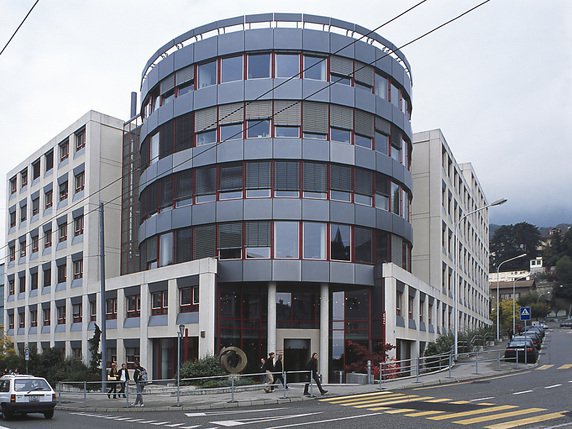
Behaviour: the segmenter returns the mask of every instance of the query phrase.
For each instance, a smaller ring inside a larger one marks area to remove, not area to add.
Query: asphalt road
[[[546,429],[567,428],[572,429],[572,380],[572,330],[553,329],[546,337],[539,366],[534,369],[477,381],[396,391],[385,391],[342,397],[329,397],[319,400],[276,406],[244,408],[229,410],[211,410],[204,412],[184,412],[176,409],[166,412],[147,412],[144,408],[139,412],[98,413],[57,411],[53,420],[49,421],[40,416],[28,416],[9,421],[0,422],[0,428],[51,428],[66,429],[89,428],[124,429],[130,428],[149,429],[158,428],[201,429],[224,428],[239,426],[250,429],[271,428],[401,428],[483,428],[494,429],[525,428],[541,428]]]

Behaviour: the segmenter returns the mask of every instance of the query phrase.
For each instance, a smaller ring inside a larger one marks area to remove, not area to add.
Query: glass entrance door
[[[285,371],[302,371],[305,369],[306,365],[310,358],[311,354],[311,339],[288,339],[284,338],[284,367]],[[288,382],[301,382],[306,380],[305,374],[288,374],[287,379]]]

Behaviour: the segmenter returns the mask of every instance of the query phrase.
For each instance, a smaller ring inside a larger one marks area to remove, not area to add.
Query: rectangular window
[[[14,329],[14,315],[13,313],[9,313],[8,316],[8,325],[9,329]]]
[[[26,278],[24,274],[23,276],[19,277],[19,293],[25,293],[26,289]]]
[[[351,131],[349,130],[338,128],[332,128],[334,127],[330,128],[330,140],[333,141],[350,144],[351,140]]]
[[[217,137],[216,129],[212,129],[214,130],[210,130],[199,132],[196,135],[196,146],[200,146],[208,144],[216,143]]]
[[[140,295],[131,295],[126,297],[127,305],[127,317],[130,318],[136,317],[140,317],[140,308],[141,304]]]
[[[271,163],[268,161],[251,161],[246,164],[246,198],[252,198],[269,197],[271,188]]]
[[[226,124],[220,126],[220,142],[224,142],[229,140],[242,139],[242,132],[243,124],[241,121],[240,123]]]
[[[64,224],[59,225],[58,232],[58,242],[62,242],[67,240],[67,223],[62,223]]]
[[[40,161],[38,158],[32,165],[32,180],[34,180],[40,177],[41,169]]]
[[[192,174],[192,170],[185,170],[177,174],[175,182],[175,194],[176,206],[180,207],[192,204],[193,186]]]
[[[83,129],[79,131],[75,134],[76,151],[77,151],[85,147],[86,143],[86,131],[87,130]]]
[[[67,199],[68,195],[68,182],[66,181],[59,185],[59,201],[63,201],[63,200]]]
[[[13,212],[12,210],[9,214],[9,224],[10,228],[14,227],[16,226],[17,218],[15,208]]]
[[[414,315],[414,297],[410,295],[408,299],[408,315],[409,319],[413,319]]]
[[[90,320],[91,321],[96,321],[97,319],[97,304],[95,300],[90,300],[89,302]]]
[[[375,89],[375,95],[376,95],[381,98],[386,100],[388,95],[388,83],[387,78],[384,77],[378,74],[375,74],[375,79],[374,83]]]
[[[390,154],[389,153],[389,135],[386,134],[380,131],[376,130],[375,135],[375,150],[386,155]]]
[[[282,138],[299,138],[300,136],[300,127],[298,126],[292,126],[276,125],[275,128],[275,137]]]
[[[53,191],[51,190],[47,191],[46,191],[44,195],[45,203],[45,209],[52,207],[53,203]]]
[[[30,326],[33,327],[37,327],[38,323],[38,317],[37,310],[35,309],[31,309],[30,312]]]
[[[39,197],[36,197],[32,199],[32,216],[39,214]]]
[[[106,318],[106,320],[113,320],[117,319],[117,299],[114,297],[110,298],[107,298],[105,302]]]
[[[322,163],[303,161],[303,189],[305,198],[321,198],[325,199],[327,195],[327,175],[326,164]]]
[[[75,303],[77,304],[72,304],[72,311],[73,323],[81,323],[82,321],[82,304],[80,303]]]
[[[196,311],[198,310],[197,306],[199,303],[199,286],[191,287],[179,289],[179,301],[180,299],[179,312],[182,313],[186,313]]]
[[[371,264],[373,262],[372,241],[372,230],[368,228],[364,228],[355,226],[354,231],[355,262]]]
[[[263,54],[254,54],[248,55],[248,79],[267,78],[271,77],[271,73],[270,60],[271,56],[268,52]]]
[[[168,313],[168,290],[160,291],[151,293],[152,315],[160,315]]]
[[[149,164],[153,164],[159,160],[160,144],[160,133],[158,132],[151,136],[149,146]]]
[[[235,56],[233,57],[222,58],[221,63],[221,83],[235,81],[239,81],[243,79],[243,67],[242,56]]]
[[[350,225],[330,224],[330,256],[331,260],[346,261],[350,261],[351,249],[351,240]]]
[[[24,188],[26,185],[27,187],[28,179],[28,169],[26,168],[20,172],[21,178],[21,188]]]
[[[390,101],[395,107],[399,108],[399,90],[392,82],[390,85]]]
[[[32,245],[31,247],[32,253],[38,252],[39,248],[39,235],[34,235],[36,236],[32,236]]]
[[[266,138],[270,137],[270,120],[248,120],[247,123],[247,138]]]
[[[365,136],[357,134],[355,134],[354,139],[354,144],[365,148],[371,149],[372,145],[372,138],[370,137]]]
[[[371,206],[373,197],[373,176],[371,171],[359,168],[355,168],[355,192],[354,199],[357,204],[361,204]]]
[[[64,261],[64,263],[57,266],[57,274],[58,276],[57,280],[58,284],[61,283],[65,283],[67,278],[67,265]]]
[[[298,238],[299,228],[298,222],[274,222],[274,258],[289,258],[296,259],[300,256],[298,254],[299,242]]]
[[[198,65],[198,88],[204,88],[209,86],[216,85],[217,81],[217,62],[218,61],[214,60],[209,62]]]
[[[226,199],[236,199],[242,197],[243,179],[242,168],[242,164],[224,165],[220,167],[220,188],[219,199],[223,200]]]
[[[83,191],[85,186],[85,173],[83,172],[79,172],[75,177],[75,192],[77,193]]]
[[[299,197],[300,180],[299,173],[299,161],[276,161],[274,174],[275,184],[275,197]]]
[[[42,309],[43,317],[43,326],[50,326],[51,322],[51,309],[48,307]]]
[[[14,295],[15,293],[15,281],[12,277],[12,279],[9,279],[8,282],[9,295]]]
[[[164,234],[160,235],[159,240],[159,266],[166,266],[172,264],[174,259],[174,254],[173,256],[174,249],[173,236],[174,236],[173,232],[169,232]]]
[[[400,189],[398,184],[392,182],[391,185],[391,211],[395,214],[399,215],[401,206],[400,203]]]
[[[66,322],[66,307],[64,303],[63,305],[56,306],[57,312],[57,323],[58,325],[65,324]]]
[[[399,291],[397,291],[396,296],[396,316],[401,316],[402,314],[402,307],[403,293]]]
[[[300,62],[298,54],[284,54],[277,53],[275,56],[275,64],[276,68],[275,77],[280,78],[290,78],[299,75]]]
[[[43,269],[43,287],[50,287],[51,285],[51,268],[49,267]]]
[[[353,179],[352,168],[348,166],[331,164],[330,169],[330,199],[333,200],[349,202],[351,201],[351,193],[353,189]]]
[[[81,279],[83,276],[83,260],[81,259],[73,262],[73,278],[76,279]]]
[[[50,228],[49,230],[45,230],[44,235],[44,248],[48,248],[52,246],[52,231]]]
[[[60,162],[63,161],[69,157],[69,140],[65,140],[65,141],[59,144],[59,152]]]
[[[12,194],[16,193],[17,189],[17,177],[15,176],[10,179],[10,194]]]
[[[25,312],[19,312],[18,314],[19,324],[19,328],[25,328]]]
[[[22,222],[26,221],[27,217],[27,205],[25,204],[20,206],[20,221]]]
[[[251,221],[246,223],[246,231],[245,244],[246,258],[251,259],[266,259],[270,258],[270,222],[264,221]]]
[[[304,55],[304,79],[312,79],[326,81],[326,58],[307,55]]]
[[[26,238],[19,240],[20,252],[20,257],[25,257],[27,252]]]
[[[308,222],[304,222],[303,227],[303,238],[304,242],[303,247],[303,259],[312,259],[325,260],[327,256],[326,253],[326,244],[327,240],[326,233],[326,223]]]
[[[223,223],[218,225],[218,235],[219,257],[221,259],[242,259],[242,223],[237,222],[235,223]]]
[[[15,244],[9,244],[9,261],[13,261],[15,260],[16,250]]]
[[[83,234],[84,230],[84,216],[83,214],[73,219],[75,220],[74,221],[74,236],[78,236]]]
[[[30,285],[31,290],[37,290],[38,288],[38,273],[37,271],[30,274],[31,278]]]
[[[53,150],[45,154],[45,171],[47,172],[53,169],[53,167],[54,155]]]
[[[201,203],[215,201],[216,197],[216,167],[202,167],[196,169],[196,203]]]

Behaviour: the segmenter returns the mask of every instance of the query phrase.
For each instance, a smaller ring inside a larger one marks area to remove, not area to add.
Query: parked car
[[[0,409],[5,420],[11,419],[15,414],[42,413],[46,419],[52,419],[56,403],[56,394],[50,385],[44,378],[27,375],[5,375],[0,378]]]
[[[544,338],[545,334],[545,330],[542,327],[538,326],[529,326],[531,327],[527,327],[525,332],[534,332],[538,333],[541,338]]]
[[[538,353],[531,340],[527,339],[520,340],[516,340],[512,339],[506,347],[504,356],[506,361],[516,362],[516,361],[520,362],[535,363],[538,357]]]
[[[527,332],[529,333],[522,333],[521,335],[515,336],[511,339],[514,340],[530,340],[536,349],[539,350],[541,347],[542,341],[541,339],[536,333],[532,332]]]
[[[561,322],[560,323],[560,327],[563,328],[572,328],[572,318],[570,318],[565,320]]]

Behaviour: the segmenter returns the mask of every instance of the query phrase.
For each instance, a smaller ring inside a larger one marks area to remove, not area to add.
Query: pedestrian
[[[289,389],[284,379],[283,374],[283,369],[282,354],[278,354],[277,357],[276,361],[274,365],[274,374],[275,372],[274,381],[276,384],[279,379],[285,389]]]
[[[509,327],[508,332],[509,341],[512,340],[514,333],[511,327],[510,329]]]
[[[310,376],[314,380],[322,396],[326,394],[328,390],[324,390],[321,384],[318,374],[318,358],[317,360],[318,355],[317,353],[313,353],[305,368],[309,372],[307,376],[307,382],[304,388],[304,396],[310,396],[309,391],[308,392],[310,381],[311,383]]]
[[[136,384],[136,391],[137,395],[133,406],[137,406],[144,407],[143,400],[143,393],[145,385],[148,381],[148,377],[146,369],[140,365],[140,364],[137,360],[135,363],[135,369],[134,373],[133,378]]]
[[[125,389],[127,384],[130,379],[129,372],[126,363],[123,363],[121,368],[118,372],[118,380],[120,381],[120,385],[121,387],[119,392],[119,396],[123,395],[124,398],[126,398]]]
[[[118,380],[118,374],[116,365],[116,361],[111,363],[111,367],[109,370],[107,375],[107,379],[110,383],[109,384],[110,387],[107,393],[108,398],[111,398],[111,394],[113,393],[113,399],[116,399],[117,395],[117,385],[116,381]]]
[[[274,389],[274,384],[273,386],[274,380],[273,374],[274,368],[274,353],[270,352],[265,364],[264,369],[265,370],[266,382],[267,385],[264,390],[267,393],[271,393]]]

